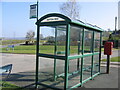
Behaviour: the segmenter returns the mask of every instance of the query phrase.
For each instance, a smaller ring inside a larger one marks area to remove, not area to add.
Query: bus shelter
[[[100,74],[100,70],[101,50],[101,46],[102,32],[103,30],[95,25],[90,25],[92,24],[85,23],[79,20],[73,21],[75,20],[72,20],[68,17],[64,15],[56,13],[51,13],[42,17],[36,22],[37,28],[37,41],[36,60],[36,86],[37,88],[40,84],[41,85],[51,88],[56,88],[48,84],[49,85],[41,84],[41,83],[38,78],[42,78],[39,75],[40,70],[39,69],[39,64],[42,59],[41,58],[53,59],[54,62],[53,67],[54,65],[53,72],[53,81],[50,82],[59,81],[58,77],[59,78],[62,78],[63,82],[62,83],[64,89],[77,88],[75,87],[81,86],[86,82],[92,79],[96,76]],[[62,61],[64,65],[61,65],[63,70],[61,73],[58,73],[57,66],[57,62],[61,60]],[[72,78],[72,82],[70,81]],[[75,81],[73,80],[77,80],[77,82]]]

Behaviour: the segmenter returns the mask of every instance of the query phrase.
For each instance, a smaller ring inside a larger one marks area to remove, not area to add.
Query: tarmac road
[[[24,54],[14,54],[2,53],[2,57],[1,55],[0,58],[2,58],[2,66],[9,64],[13,64],[13,68],[12,73],[25,72],[23,71],[35,70],[36,60],[35,62],[36,55]],[[53,67],[54,63],[53,61],[55,60],[52,59],[44,58],[40,57],[40,68],[44,68]],[[113,57],[117,57],[118,55],[118,50],[114,50],[112,55],[110,56]],[[59,66],[63,65],[64,61],[62,60],[58,60],[57,63],[58,67]],[[102,52],[102,59],[106,59],[107,58],[106,55],[105,56]],[[76,63],[76,62],[77,61],[73,62]],[[119,55],[120,57],[120,54]]]
[[[35,62],[35,57],[36,59],[35,55],[23,54],[12,54],[2,53],[2,56],[1,54],[0,58],[2,58],[2,66],[9,64],[13,64],[13,68],[12,70],[11,77],[8,81],[21,87],[23,87],[35,82],[35,67],[36,63]],[[111,63],[110,68],[110,74],[104,74],[97,77],[95,77],[95,79],[91,81],[89,81],[85,84],[84,85],[82,88],[118,88],[118,78],[119,80],[118,73],[119,68],[118,70],[119,66],[120,68],[120,63],[119,63],[112,65]],[[44,71],[48,71],[48,72],[52,70],[54,64],[54,60],[45,58],[40,58],[40,69]],[[114,52],[113,50],[113,55],[110,56],[112,57],[116,57],[118,56],[118,52],[116,49]],[[58,66],[62,66],[64,62],[65,61],[59,60],[58,59],[57,64]],[[105,69],[107,68],[104,67],[104,63],[101,64],[103,65],[102,68],[104,68],[100,71],[103,73],[105,73]],[[106,58],[106,55],[102,54],[102,59]],[[73,64],[77,62],[71,62]],[[60,69],[64,68],[63,66],[62,68],[58,68]],[[30,72],[33,71],[33,73]],[[26,75],[27,74],[29,75]]]

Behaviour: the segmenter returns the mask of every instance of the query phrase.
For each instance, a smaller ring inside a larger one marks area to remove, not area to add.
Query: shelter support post
[[[83,70],[84,66],[83,68],[84,63],[83,65],[84,61],[83,63],[84,58],[82,57],[81,60],[81,68],[80,79],[81,85],[82,87],[83,77]],[[83,27],[82,36],[82,55],[84,54],[84,41],[85,31]]]
[[[99,73],[101,70],[100,71],[101,61],[101,53],[102,41],[102,31],[100,34],[100,41],[99,52],[100,52],[99,55]]]
[[[55,44],[54,55],[57,55],[57,26],[55,29]],[[56,76],[57,78],[56,73],[56,56],[54,59],[54,81],[56,81]]]
[[[94,65],[94,47],[95,43],[94,42],[94,38],[95,32],[93,30],[92,39],[92,45],[93,43],[92,47],[92,51],[93,55],[92,55],[91,68],[91,77],[93,77],[93,73]]]
[[[66,50],[65,57],[66,55],[65,66],[65,74],[64,87],[65,90],[68,88],[68,73],[69,59],[68,58],[69,54],[70,50],[69,52],[70,40],[70,24],[68,24],[67,27],[66,40]]]
[[[80,53],[80,39],[81,35],[79,30],[79,34],[78,45],[78,56]],[[79,70],[80,63],[80,59],[78,57],[77,64],[77,70]]]

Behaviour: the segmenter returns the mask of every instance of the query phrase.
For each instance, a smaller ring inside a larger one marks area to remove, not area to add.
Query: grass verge
[[[3,90],[16,90],[21,88],[17,86],[8,82],[4,82],[0,81],[0,88]],[[3,86],[2,84],[3,82]]]
[[[23,43],[27,40],[2,40],[2,45],[11,45],[21,43]]]
[[[10,47],[7,51],[7,48],[4,48],[0,49],[0,52],[3,53],[9,53],[24,54],[35,54],[36,52],[36,45],[21,45],[19,46],[15,46],[13,51],[12,47],[11,49]],[[40,50],[39,48],[40,52],[41,53],[50,54],[54,54],[54,47],[56,46],[50,45],[40,45]],[[77,54],[78,52],[78,46],[70,46],[70,54]],[[65,46],[57,46],[57,51],[65,51]],[[90,51],[90,48],[89,47],[85,47],[85,51],[86,50]],[[94,49],[98,51],[99,49],[100,48],[96,48]],[[102,48],[102,51],[104,51],[104,48]],[[115,50],[119,50],[117,49],[112,49]]]
[[[110,58],[110,61],[113,62],[120,62],[120,56],[118,57],[114,57]],[[106,59],[102,59],[102,61],[106,61]]]

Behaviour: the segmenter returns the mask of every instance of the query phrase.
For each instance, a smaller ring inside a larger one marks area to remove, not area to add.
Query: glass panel
[[[65,51],[66,39],[66,26],[58,26],[56,27],[57,31],[57,54],[60,55],[65,55]]]
[[[54,54],[54,49],[55,39],[55,35],[54,31],[55,33],[55,28],[53,27],[42,26],[44,27],[40,27],[40,47],[39,51],[40,53],[49,54]]]
[[[97,73],[99,70],[99,55],[94,55],[94,59],[93,63],[94,65],[93,70],[93,74]]]
[[[84,58],[83,67],[83,80],[84,80],[90,77],[91,75],[91,62],[92,56],[89,56]]]
[[[71,29],[70,34],[70,55],[79,55],[81,52],[82,38],[82,28],[74,26],[71,26],[70,31]]]
[[[94,41],[94,51],[97,52],[99,51],[100,45],[100,33],[99,32],[95,32]]]
[[[80,72],[79,72],[81,69],[81,58],[79,58],[79,64],[78,63],[78,59],[74,59],[69,61],[69,74],[71,74],[71,76],[69,76],[69,81],[68,84],[69,82],[69,87],[71,87],[79,83],[80,83]],[[79,67],[77,66],[79,65]]]
[[[48,27],[46,26],[40,27],[40,52],[39,50],[40,53],[49,54],[53,54],[54,56],[55,52],[55,44],[56,46],[56,54],[59,54],[57,55],[61,54],[65,55],[65,51],[66,37],[66,26],[65,25],[63,26],[52,26]]]
[[[92,35],[93,31],[88,31],[90,30],[85,29],[85,33],[84,44],[84,53],[91,53],[92,51],[92,47],[93,43],[92,45],[92,39],[93,41],[92,37],[93,33]]]

